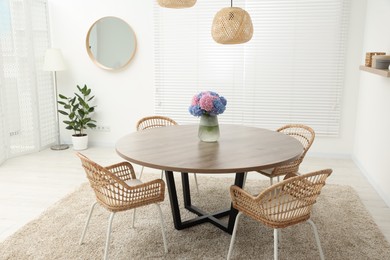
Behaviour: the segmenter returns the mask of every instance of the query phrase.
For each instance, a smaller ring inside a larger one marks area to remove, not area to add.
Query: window
[[[250,42],[239,45],[221,45],[214,42],[211,36],[211,26],[214,16],[221,8],[229,6],[230,2],[222,1],[198,1],[193,8],[179,10],[162,8],[155,4],[154,12],[155,76],[155,107],[156,113],[171,117],[180,123],[194,123],[199,120],[191,116],[187,110],[193,95],[200,91],[209,90],[215,91],[229,100],[225,113],[218,118],[221,123],[233,123],[275,129],[287,123],[303,123],[311,126],[319,136],[338,136],[341,117],[341,100],[344,80],[345,49],[348,30],[350,0],[317,0],[309,1],[287,0],[234,1],[234,6],[245,8],[251,16],[254,28],[254,35]]]
[[[42,148],[54,143],[56,136],[55,111],[53,82],[50,73],[42,71],[44,54],[49,45],[49,30],[47,18],[47,0],[0,0],[0,72],[0,162],[6,158],[30,152],[38,151]]]

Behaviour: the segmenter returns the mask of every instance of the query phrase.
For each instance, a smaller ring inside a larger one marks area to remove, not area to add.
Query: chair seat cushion
[[[268,176],[271,176],[274,169],[275,168],[271,168],[267,169],[259,170],[258,172]]]
[[[138,179],[133,179],[125,181],[126,184],[130,186],[134,186],[139,185],[144,183]]]

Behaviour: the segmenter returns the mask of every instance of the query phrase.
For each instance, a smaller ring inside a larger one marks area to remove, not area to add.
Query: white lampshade
[[[60,49],[56,49],[52,48],[47,50],[45,56],[43,68],[44,71],[57,71],[66,70],[66,66],[63,58],[62,53]]]

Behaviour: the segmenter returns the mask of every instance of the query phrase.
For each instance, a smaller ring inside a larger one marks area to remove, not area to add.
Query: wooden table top
[[[116,144],[116,151],[123,158],[133,163],[152,168],[179,172],[200,173],[231,173],[244,172],[275,167],[294,160],[298,158],[303,151],[303,147],[299,141],[294,138],[278,132],[264,129],[239,125],[220,125],[220,139],[214,143],[209,143],[203,142],[198,139],[198,125],[177,125],[150,129],[132,133],[121,138]]]

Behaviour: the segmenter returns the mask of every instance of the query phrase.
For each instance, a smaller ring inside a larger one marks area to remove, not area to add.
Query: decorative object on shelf
[[[198,134],[199,139],[204,142],[214,142],[218,141],[220,134],[219,128],[218,119],[217,115],[221,114],[225,111],[226,107],[227,101],[223,96],[221,96],[215,92],[209,91],[204,91],[196,95],[192,98],[192,102],[190,108],[189,106],[189,111],[192,115],[200,117],[200,120]]]
[[[388,69],[388,68],[390,64],[390,55],[376,55],[372,56],[372,63],[371,67],[373,68],[380,69]]]
[[[244,9],[237,7],[233,7],[233,0],[231,0],[231,7],[224,8],[219,11],[215,16],[213,21],[211,33],[213,38],[217,43],[226,44],[239,44],[247,42],[252,39],[253,31],[253,26],[250,15]]]
[[[61,94],[58,95],[62,101],[58,101],[58,105],[59,104],[63,106],[64,110],[58,110],[58,112],[68,117],[68,120],[62,121],[67,125],[66,129],[75,131],[72,136],[73,148],[75,150],[83,150],[87,149],[88,145],[88,135],[83,131],[89,128],[96,128],[96,120],[92,119],[91,115],[94,111],[96,106],[89,105],[89,102],[95,97],[91,95],[91,89],[86,86],[85,84],[83,88],[77,85],[78,93],[74,93],[74,97],[67,97]]]
[[[54,88],[55,104],[57,111],[56,115],[57,129],[57,144],[52,146],[51,147],[52,150],[62,150],[67,149],[70,147],[66,144],[61,144],[60,137],[59,117],[58,110],[57,87],[57,81],[56,72],[66,70],[66,67],[61,50],[52,48],[46,51],[44,59],[43,70],[45,71],[49,71],[53,72],[54,84]]]
[[[194,6],[196,2],[196,0],[157,0],[158,4],[162,7],[171,8],[175,8],[177,9],[182,8],[188,8]]]
[[[372,66],[372,57],[375,55],[384,55],[387,53],[381,52],[367,52],[366,55],[365,62],[365,66],[370,67]]]

